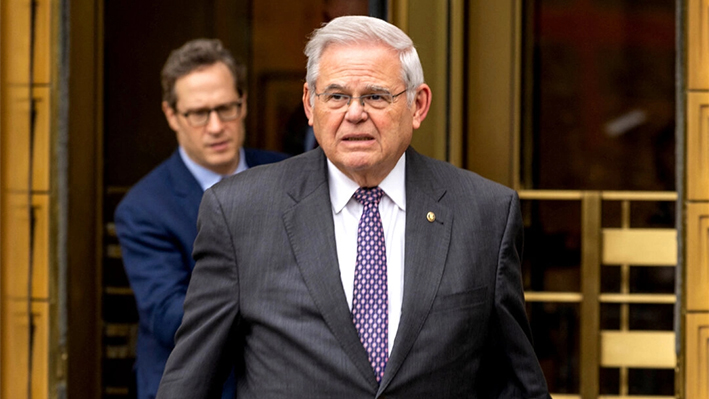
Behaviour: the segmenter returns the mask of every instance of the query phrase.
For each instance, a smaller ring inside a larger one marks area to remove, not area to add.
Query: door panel
[[[525,229],[524,280],[528,310],[538,355],[555,399],[642,396],[672,397],[675,392],[676,341],[675,324],[676,283],[678,251],[677,186],[675,179],[675,1],[636,2],[625,0],[513,0],[497,2],[465,2],[464,100],[467,112],[462,117],[464,129],[463,142],[449,141],[449,145],[464,145],[464,166],[520,191]],[[651,357],[641,343],[656,345]],[[448,70],[455,70],[455,60],[450,57]],[[631,350],[626,357],[618,348]],[[449,11],[457,2],[449,1]],[[411,6],[409,13],[420,12]],[[435,56],[424,52],[422,58]]]

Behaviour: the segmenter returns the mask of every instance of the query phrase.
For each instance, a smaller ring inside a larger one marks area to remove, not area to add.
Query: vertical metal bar
[[[628,200],[622,200],[621,203],[621,228],[626,229],[630,228],[630,201]]]
[[[368,10],[370,16],[379,18],[384,20],[388,19],[388,0],[369,0]]]
[[[629,294],[630,266],[627,264],[621,264],[621,294]],[[620,303],[620,331],[629,331],[629,303]],[[628,367],[620,367],[619,371],[620,375],[619,383],[620,393],[621,396],[625,396],[629,393],[628,384]]]
[[[37,0],[32,0],[30,9],[29,66],[28,71],[29,77],[28,86],[30,105],[29,146],[28,163],[29,167],[28,174],[27,201],[29,221],[29,249],[28,260],[27,301],[28,334],[27,385],[26,390],[28,399],[32,399],[32,388],[33,374],[32,374],[35,343],[35,334],[36,330],[32,308],[33,294],[33,284],[36,222],[35,211],[33,204],[34,147],[37,127],[37,101],[34,96],[34,78],[35,52],[37,21],[37,10],[39,5]]]
[[[583,298],[581,306],[581,351],[580,358],[581,362],[580,391],[582,399],[597,399],[599,392],[600,338],[600,307],[599,296],[600,292],[601,236],[601,192],[584,192],[582,196],[582,249],[581,272],[581,286]]]
[[[451,161],[450,147],[451,133],[451,113],[452,109],[451,105],[453,100],[451,93],[452,52],[451,48],[452,28],[453,30],[451,10],[452,7],[451,0],[446,2],[446,25],[448,28],[446,31],[446,66],[445,89],[446,99],[445,97],[446,107],[445,120],[444,127],[445,143],[444,148],[445,160],[449,162]]]
[[[522,22],[520,42],[521,47],[520,66],[520,119],[521,126],[519,132],[519,159],[517,175],[518,181],[517,189],[531,189],[535,187],[534,160],[534,139],[535,117],[535,106],[539,107],[535,102],[535,87],[534,83],[535,73],[535,68],[539,68],[535,54],[535,41],[538,36],[539,27],[535,20],[535,10],[539,6],[536,0],[522,1]]]
[[[674,311],[675,350],[677,355],[678,363],[677,371],[675,375],[675,390],[679,398],[685,398],[687,386],[686,378],[687,374],[685,335],[687,320],[685,316],[686,308],[685,285],[686,269],[685,263],[686,224],[686,207],[685,203],[686,193],[685,175],[686,171],[686,139],[687,135],[686,126],[687,119],[686,88],[686,74],[689,67],[687,63],[687,29],[688,13],[686,0],[675,0],[675,106],[675,189],[677,193],[675,212],[675,224],[677,232],[677,261],[675,287],[676,301]]]
[[[511,17],[513,21],[511,36],[511,50],[512,54],[511,59],[512,63],[510,81],[510,103],[512,107],[510,122],[510,172],[509,185],[518,189],[520,178],[521,155],[520,142],[522,130],[522,87],[523,81],[522,70],[524,38],[524,30],[523,15],[524,7],[521,0],[514,0],[512,3],[512,13]]]
[[[623,294],[630,294],[630,264],[621,264],[621,281],[620,292]],[[630,229],[630,201],[624,199],[621,203],[622,210],[621,213],[621,229]],[[629,331],[629,303],[620,303],[620,331]],[[620,367],[619,371],[620,375],[619,381],[620,395],[624,396],[628,395],[629,390],[628,385],[628,367]]]
[[[465,100],[464,90],[466,86],[465,75],[466,53],[465,49],[466,37],[466,2],[462,0],[448,0],[448,50],[447,98],[447,107],[446,117],[447,121],[446,156],[447,161],[459,167],[465,167],[463,150],[465,146],[464,127],[465,122],[464,118]]]
[[[389,22],[393,23],[409,35],[409,0],[390,0],[388,13]]]
[[[626,367],[620,367],[619,371],[620,375],[619,383],[620,391],[620,396],[623,397],[627,396],[629,391],[628,386],[628,368]]]
[[[69,75],[69,23],[70,9],[68,0],[61,0],[54,11],[52,17],[58,20],[57,39],[58,47],[57,51],[59,62],[57,66],[58,72],[58,89],[56,105],[57,109],[57,130],[56,153],[57,220],[57,241],[56,245],[57,253],[57,319],[56,326],[57,336],[56,340],[58,356],[56,360],[56,385],[56,399],[66,399],[66,367],[68,335],[67,280],[68,267],[67,262],[68,253],[67,249],[68,241],[67,227],[68,209],[68,117],[69,89],[68,85]]]

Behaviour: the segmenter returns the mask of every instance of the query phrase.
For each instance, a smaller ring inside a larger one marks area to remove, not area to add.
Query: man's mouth
[[[345,141],[355,142],[360,141],[370,141],[374,140],[374,137],[368,134],[364,133],[351,133],[353,134],[345,135],[343,136],[342,140]]]
[[[228,142],[226,141],[221,141],[223,142],[212,143],[208,145],[209,147],[214,148],[222,147],[228,144]]]

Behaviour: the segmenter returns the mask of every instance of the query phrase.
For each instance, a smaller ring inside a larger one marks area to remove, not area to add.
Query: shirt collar
[[[335,213],[339,214],[344,208],[350,200],[355,192],[360,186],[344,174],[328,159],[328,175],[330,195],[332,206]],[[379,186],[386,194],[400,209],[405,211],[406,207],[405,176],[405,154],[402,154],[398,162],[392,170],[379,185]]]
[[[182,160],[188,169],[198,182],[204,191],[221,180],[222,178],[227,177],[212,171],[198,164],[191,159],[180,145],[178,150]],[[248,169],[245,159],[245,153],[242,147],[239,150],[239,163],[236,169],[232,175]]]

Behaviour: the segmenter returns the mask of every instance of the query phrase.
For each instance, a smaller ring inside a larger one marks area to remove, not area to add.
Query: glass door
[[[554,398],[674,397],[676,364],[674,322],[677,255],[675,157],[675,1],[584,0],[533,0],[521,2],[521,126],[516,183],[522,201],[526,232],[525,260],[523,267],[528,310],[538,355]]]

